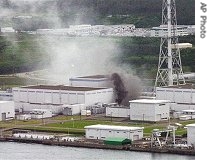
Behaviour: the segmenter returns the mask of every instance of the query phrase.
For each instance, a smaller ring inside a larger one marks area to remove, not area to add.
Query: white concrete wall
[[[169,117],[169,104],[167,104],[159,106],[159,104],[155,104],[137,103],[130,103],[130,119],[132,120],[149,121],[160,121]]]
[[[130,115],[130,109],[128,108],[119,108],[121,107],[117,108],[111,107],[106,107],[106,116],[111,117],[129,117]]]
[[[6,119],[9,118],[14,118],[15,116],[14,102],[12,101],[0,101],[0,121],[2,121],[2,112],[3,114],[6,113]]]
[[[54,109],[54,105],[55,106],[57,106],[65,104],[85,104],[86,106],[91,105],[92,105],[98,102],[105,103],[110,103],[114,102],[114,93],[112,88],[102,89],[98,90],[84,91],[67,91],[61,90],[63,91],[49,90],[32,89],[22,88],[14,88],[13,91],[14,98],[15,104],[15,108],[18,109],[23,108],[25,112],[26,111],[31,111],[31,109],[36,109],[36,107],[40,108],[41,107],[45,107],[42,109],[48,109],[47,106],[52,109],[53,113],[61,112],[60,111],[60,109]]]
[[[100,87],[98,88],[103,87],[110,87],[111,83],[111,81],[109,80],[104,79],[106,80],[90,80],[80,79],[82,80],[78,79],[70,79],[69,82],[70,86],[79,87],[91,87],[96,88]]]
[[[193,104],[182,104],[172,103],[174,104],[170,104],[170,110],[178,111],[187,110],[195,110],[195,105]]]
[[[156,104],[155,107],[155,111],[156,119],[155,120],[157,121],[161,121],[161,119],[168,119],[170,115],[169,114],[170,104],[168,103],[163,104],[165,105]]]
[[[183,103],[194,104],[195,102],[195,89],[189,89],[169,88],[157,87],[156,90],[156,99],[161,100],[169,100],[173,103]]]
[[[96,91],[87,91],[86,93],[85,100],[85,104],[88,105],[93,105],[93,104],[98,102],[105,103],[113,103],[114,101],[114,92],[112,88],[107,88],[109,89],[104,89]]]
[[[154,104],[142,104],[134,103],[130,103],[130,119],[133,120],[149,121],[156,121],[155,113]]]
[[[110,130],[94,129],[85,129],[86,134],[86,138],[89,139],[101,139],[103,140],[107,138],[113,138],[117,137],[130,139],[133,141],[134,140],[138,140],[136,139],[134,138],[137,137],[139,138],[137,139],[142,139],[143,137],[143,130],[138,130],[130,131],[124,130],[126,131],[120,130]]]

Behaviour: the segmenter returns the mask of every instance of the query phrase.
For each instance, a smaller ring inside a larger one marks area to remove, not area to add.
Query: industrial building
[[[186,124],[187,130],[187,142],[188,146],[195,146],[195,124],[188,124],[187,126]]]
[[[79,87],[65,86],[59,85],[55,86],[51,85],[34,85],[36,86],[31,86],[17,87],[13,88],[13,97],[15,104],[15,109],[20,111],[23,112],[29,112],[33,110],[31,109],[48,109],[52,110],[53,114],[56,114],[61,113],[64,104],[70,104],[68,105],[77,104],[84,104],[85,106],[92,105],[98,102],[105,103],[112,103],[114,100],[114,93],[112,88],[101,88]]]
[[[160,87],[156,87],[156,99],[159,100],[163,99],[166,100],[170,100],[172,104],[171,103],[170,110],[174,111],[191,110],[195,110],[195,85],[193,84],[185,84],[187,85],[170,86]]]
[[[135,140],[139,140],[143,138],[143,127],[134,127],[122,126],[104,125],[96,124],[98,125],[85,126],[85,135],[87,139],[99,139],[104,140],[108,138],[125,138],[129,139],[133,141]]]
[[[110,87],[112,83],[110,78],[104,75],[96,75],[92,76],[88,76],[80,77],[70,78],[69,81],[69,85],[75,87],[91,87],[95,88],[102,87]]]
[[[166,120],[170,117],[169,110],[170,101],[166,100],[162,100],[146,99],[138,99],[140,100],[135,100],[129,101],[130,105],[130,120],[148,121],[156,122],[157,121]]]
[[[12,101],[0,101],[0,121],[2,121],[12,119],[16,116],[15,115],[14,102]]]

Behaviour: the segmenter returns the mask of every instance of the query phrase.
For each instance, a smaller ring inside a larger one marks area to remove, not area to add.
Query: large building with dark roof
[[[101,88],[83,87],[77,87],[58,85],[34,85],[36,86],[31,86],[17,87],[13,88],[13,97],[15,104],[15,108],[18,110],[29,112],[33,109],[50,109],[55,114],[60,113],[63,107],[62,106],[64,105],[83,104],[86,106],[92,105],[99,102],[104,103],[110,103],[114,102],[114,93],[113,88],[105,88],[99,87]]]

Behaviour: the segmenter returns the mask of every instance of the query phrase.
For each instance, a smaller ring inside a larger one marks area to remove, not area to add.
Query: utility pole
[[[162,86],[169,86],[174,85],[185,84],[185,80],[183,74],[181,60],[180,54],[180,50],[177,44],[178,44],[178,33],[177,28],[176,9],[175,0],[163,0],[162,9],[162,23],[160,27],[161,28],[162,28],[163,33],[161,36],[160,50],[159,57],[159,61],[157,74],[156,76],[155,87]],[[165,34],[164,31],[168,31]],[[175,78],[175,75],[179,75],[177,76]]]

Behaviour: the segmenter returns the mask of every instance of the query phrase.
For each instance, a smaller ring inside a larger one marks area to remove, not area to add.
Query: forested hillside
[[[0,0],[0,26],[6,27],[11,26],[18,30],[35,30],[39,28],[59,28],[68,27],[72,24],[89,24],[93,25],[98,24],[135,24],[136,27],[148,27],[159,26],[161,23],[162,0],[47,0],[43,1],[9,0]],[[15,34],[1,35],[0,38],[0,74],[28,71],[45,67],[48,62],[48,58],[40,47],[40,38],[35,35],[29,35],[22,33]],[[122,64],[129,64],[138,75],[144,75],[147,77],[153,78],[157,70],[160,39],[159,38],[129,37],[119,37],[114,39],[120,47],[122,53],[118,60]],[[195,0],[176,0],[177,16],[178,24],[183,24],[188,25],[195,24]],[[181,53],[183,68],[185,72],[195,70],[195,36],[179,37],[179,42],[188,42],[193,44],[193,48],[189,49],[181,50]],[[19,21],[15,16],[32,16],[32,19],[26,19],[26,21]],[[75,41],[80,42],[80,37],[75,38],[71,38]],[[87,41],[89,41],[87,36]]]

